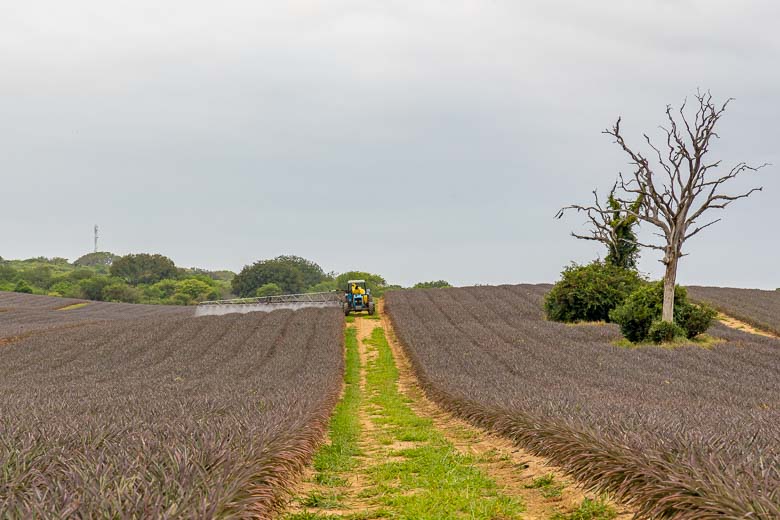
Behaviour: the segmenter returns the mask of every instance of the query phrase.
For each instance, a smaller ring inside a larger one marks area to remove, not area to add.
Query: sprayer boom
[[[224,305],[247,304],[274,304],[297,303],[321,303],[334,302],[339,303],[343,298],[342,292],[334,291],[329,292],[279,295],[260,297],[244,298],[224,300],[205,301],[198,304],[201,305]]]
[[[232,313],[260,312],[286,308],[321,307],[341,306],[344,296],[339,290],[330,292],[293,294],[223,300],[205,301],[198,304],[195,315],[218,315]]]

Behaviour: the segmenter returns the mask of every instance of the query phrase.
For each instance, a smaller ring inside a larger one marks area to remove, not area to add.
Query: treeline
[[[315,262],[296,256],[285,255],[270,259],[258,261],[251,265],[245,266],[240,273],[233,278],[231,284],[234,293],[240,297],[259,297],[286,294],[293,294],[344,290],[349,279],[363,279],[374,296],[380,297],[387,291],[404,288],[399,285],[388,284],[383,275],[362,271],[350,271],[343,273],[326,272]],[[423,288],[450,287],[449,283],[443,280],[417,283],[413,288]]]
[[[171,259],[159,254],[133,254],[118,256],[106,251],[84,255],[71,263],[67,259],[39,257],[23,260],[0,260],[0,290],[103,301],[155,304],[190,305],[206,300],[343,290],[350,279],[365,279],[374,296],[381,296],[386,291],[403,288],[399,285],[388,284],[383,276],[365,271],[350,271],[343,273],[327,272],[315,262],[298,256],[286,255],[259,261],[244,267],[238,275],[228,270],[217,271],[177,267]],[[451,286],[445,280],[417,283],[414,288],[438,288]]]
[[[99,252],[85,255],[71,263],[67,259],[38,257],[25,260],[0,260],[0,290],[102,301],[157,304],[190,305],[204,300],[229,297],[231,293],[230,281],[235,274],[229,271],[210,271],[203,269],[177,267],[171,259],[159,254],[133,254],[118,256],[108,252]]]

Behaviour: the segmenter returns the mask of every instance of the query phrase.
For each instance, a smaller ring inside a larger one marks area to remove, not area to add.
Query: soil
[[[720,313],[717,317],[718,320],[725,325],[731,328],[743,331],[749,333],[766,337],[780,338],[778,335],[758,329],[744,322],[723,313]]]

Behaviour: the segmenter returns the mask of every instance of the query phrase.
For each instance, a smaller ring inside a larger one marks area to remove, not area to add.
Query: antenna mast
[[[98,231],[98,225],[94,225],[94,252],[97,253],[98,251],[98,240],[99,236]]]

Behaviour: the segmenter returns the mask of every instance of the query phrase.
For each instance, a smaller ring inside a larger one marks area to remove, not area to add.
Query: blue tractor
[[[346,316],[353,312],[358,312],[367,311],[369,315],[373,315],[375,311],[375,304],[368,288],[365,280],[348,280],[342,307]]]

